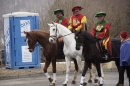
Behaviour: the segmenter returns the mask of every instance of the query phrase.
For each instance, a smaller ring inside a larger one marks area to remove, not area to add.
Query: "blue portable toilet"
[[[40,47],[38,43],[37,46],[35,48],[34,52],[32,53],[29,52],[27,44],[24,40],[25,40],[25,33],[24,35],[23,31],[27,31],[30,32],[28,31],[39,29],[39,15],[38,13],[22,12],[13,12],[15,13],[11,13],[3,15],[3,29],[4,45],[4,51],[5,55],[4,53],[5,59],[5,67],[11,69],[23,69],[36,68],[40,68]]]

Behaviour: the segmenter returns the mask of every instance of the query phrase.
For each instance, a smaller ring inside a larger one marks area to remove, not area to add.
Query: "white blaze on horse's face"
[[[25,41],[27,44],[28,47],[28,39],[29,38],[25,39]]]
[[[55,24],[48,24],[50,27],[50,33],[49,42],[52,43],[56,43],[57,37],[57,29]]]
[[[27,43],[28,43],[28,38],[24,41]]]

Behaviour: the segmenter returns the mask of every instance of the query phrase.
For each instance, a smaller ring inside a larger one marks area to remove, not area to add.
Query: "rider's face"
[[[80,13],[80,10],[79,9],[75,9],[73,13],[75,15],[76,15]]]
[[[56,12],[56,17],[59,18],[61,18],[63,16],[59,11],[57,14]]]
[[[98,18],[98,22],[102,22],[103,21],[105,17],[103,16],[99,16]]]

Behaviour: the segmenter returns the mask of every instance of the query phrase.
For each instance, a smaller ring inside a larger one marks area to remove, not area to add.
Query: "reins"
[[[60,37],[63,37],[73,34],[71,33],[67,34]]]

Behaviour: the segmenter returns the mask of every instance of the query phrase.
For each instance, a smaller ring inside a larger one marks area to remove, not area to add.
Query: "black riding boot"
[[[63,49],[64,43],[62,42],[57,42],[58,47],[57,45],[58,49],[58,57],[57,58],[59,59],[63,57],[64,56]]]
[[[104,54],[102,58],[102,59],[107,60],[109,59],[109,54],[107,50],[103,47],[102,50],[103,48],[103,54]]]
[[[106,49],[104,49],[106,48],[102,46],[102,40],[98,40],[97,38],[97,43],[100,51],[101,57],[102,59],[107,60],[109,56],[109,55]]]

